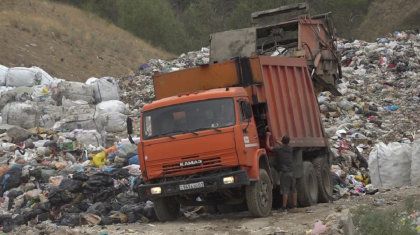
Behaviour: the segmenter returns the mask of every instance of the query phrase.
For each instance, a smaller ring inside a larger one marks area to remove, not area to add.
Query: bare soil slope
[[[154,48],[149,44],[121,29],[93,15],[72,7],[40,0],[0,0],[0,64],[10,67],[26,66],[24,67],[37,66],[42,68],[53,76],[69,80],[82,82],[91,77],[97,77],[110,76],[119,77],[131,71],[152,58],[161,58],[165,59],[172,58],[173,55]]]
[[[369,41],[374,41],[377,37],[382,37],[397,30],[418,29],[420,28],[420,0],[375,0],[370,7],[368,14],[359,28],[357,34],[357,38]]]

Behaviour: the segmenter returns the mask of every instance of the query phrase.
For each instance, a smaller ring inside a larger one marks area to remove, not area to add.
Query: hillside
[[[70,6],[38,0],[0,0],[0,64],[10,67],[23,66],[27,67],[34,66],[39,66],[53,76],[75,81],[84,81],[90,77],[114,76],[118,77],[131,71],[152,58],[172,59],[173,55],[154,48],[140,39],[94,15]]]
[[[369,41],[374,41],[376,38],[385,36],[389,33],[396,31],[411,29],[420,29],[420,0],[400,0],[396,1],[388,0],[375,0],[371,4],[367,15],[359,27],[357,34],[358,38]]]

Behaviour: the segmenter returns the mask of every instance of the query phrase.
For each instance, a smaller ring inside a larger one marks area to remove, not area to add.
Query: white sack
[[[116,100],[113,100],[109,101],[105,101],[98,104],[97,106],[100,112],[104,114],[109,113],[119,113],[126,114],[128,110],[127,109],[126,105],[121,101]]]
[[[98,104],[97,107],[98,108],[100,113],[106,118],[105,130],[108,132],[123,132],[126,128],[127,110],[126,106],[123,102],[115,100],[110,100],[112,101],[105,101]]]
[[[416,186],[419,185],[420,185],[420,139],[418,139],[414,141],[413,146],[412,156],[411,169],[411,184]]]
[[[104,143],[102,135],[97,131],[95,130],[81,130],[83,131],[76,130],[78,131],[74,131],[74,137],[80,142],[84,144],[85,148],[86,148],[90,145],[97,147],[102,146],[104,146],[103,141]]]
[[[52,97],[58,103],[56,104],[60,105],[64,96],[66,99],[75,100],[83,100],[91,104],[94,102],[94,95],[93,88],[90,86],[83,83],[62,81],[58,84],[56,89],[54,89]]]
[[[381,188],[400,187],[411,184],[410,178],[411,162],[411,158],[412,148],[408,145],[395,142],[388,145],[388,146],[381,142],[380,144],[375,146],[371,152],[369,158],[369,166],[371,181],[375,188]]]
[[[90,85],[94,82],[98,80],[98,78],[92,77],[88,79],[87,80],[85,83],[85,84]]]
[[[117,80],[111,77],[105,77],[100,79],[99,79],[91,83],[91,87],[93,88],[96,103],[100,103],[104,101],[115,100],[119,100],[119,88]]]
[[[104,115],[106,119],[105,130],[105,131],[114,133],[117,132],[122,132],[125,130],[126,130],[127,125],[126,121],[127,119],[127,115],[120,113],[109,113]]]
[[[42,78],[42,74],[39,70],[31,68],[20,67],[16,67],[14,68],[10,68],[7,74],[6,79],[6,84],[7,86],[16,87],[31,87],[35,85],[39,85],[41,82]]]
[[[9,68],[2,65],[0,65],[0,86],[5,86],[6,84],[6,78]]]
[[[95,130],[102,131],[104,125],[106,121],[102,115],[100,115],[99,111],[96,106],[86,105],[82,105],[76,106],[71,107],[64,113],[65,121],[63,127],[67,130],[71,131],[76,129]]]
[[[35,66],[32,66],[31,69],[33,69],[35,71],[40,72],[42,77],[41,78],[40,85],[45,85],[50,86],[51,84],[54,80],[54,78],[47,73],[47,72],[40,68]]]
[[[40,112],[37,106],[33,104],[20,103],[16,102],[12,102],[7,104],[2,111],[2,124],[15,125],[25,129],[36,127],[39,125]]]

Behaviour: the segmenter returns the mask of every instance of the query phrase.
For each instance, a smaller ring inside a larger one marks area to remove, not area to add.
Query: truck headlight
[[[154,187],[152,188],[151,188],[150,192],[151,190],[151,194],[160,194],[161,192],[161,187]]]
[[[232,176],[228,177],[224,177],[223,179],[223,183],[226,184],[230,184],[234,182],[234,177]]]

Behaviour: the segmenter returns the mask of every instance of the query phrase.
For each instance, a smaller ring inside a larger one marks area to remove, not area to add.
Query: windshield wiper
[[[163,137],[169,137],[173,139],[176,139],[174,136],[166,134],[156,134],[158,135],[154,135],[149,137],[148,138],[152,139],[150,138]]]
[[[194,132],[197,130],[187,130],[183,132],[184,134],[187,133],[192,133],[196,135],[198,135],[198,133]]]
[[[211,128],[198,128],[191,131],[195,131],[210,130],[210,129],[220,132],[221,132],[223,131],[217,128],[213,128],[209,127]]]

